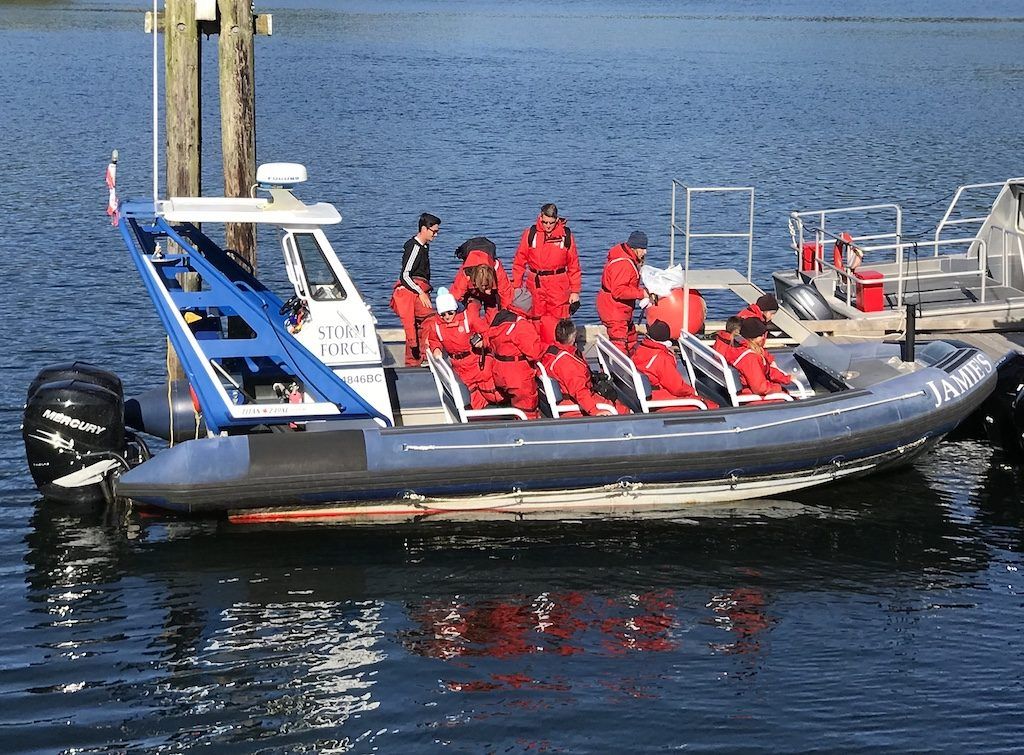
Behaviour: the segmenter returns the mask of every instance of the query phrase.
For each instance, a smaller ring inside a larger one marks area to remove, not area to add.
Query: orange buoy
[[[684,288],[674,288],[670,295],[659,297],[658,304],[652,304],[645,309],[648,325],[656,320],[661,320],[669,326],[671,337],[676,340],[679,336],[684,325]],[[696,334],[703,330],[705,317],[706,305],[698,290],[690,288],[689,293],[689,306],[687,331]]]

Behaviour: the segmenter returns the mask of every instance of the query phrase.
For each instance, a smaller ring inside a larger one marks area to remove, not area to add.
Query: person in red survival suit
[[[465,290],[457,299],[461,301],[472,319],[487,327],[499,310],[506,307],[512,298],[510,293],[504,301],[499,291],[495,270],[490,265],[482,264],[468,269],[464,274],[457,275],[456,283],[460,283]],[[464,278],[467,282],[463,283]]]
[[[493,361],[487,353],[482,332],[474,328],[472,319],[465,311],[459,316],[457,302],[446,288],[440,287],[436,299],[437,317],[433,318],[428,329],[429,345],[435,355],[440,357],[442,350],[448,354],[454,372],[466,386],[470,395],[470,409],[481,409],[504,400],[494,384],[492,369]]]
[[[657,296],[650,295],[640,283],[640,267],[647,254],[648,236],[642,231],[632,231],[627,241],[609,250],[601,281],[601,288],[597,295],[597,310],[602,323],[606,328],[609,340],[628,355],[636,348],[637,338],[634,321],[634,310],[639,302],[642,309],[649,303],[657,303]]]
[[[630,413],[629,408],[619,401],[602,396],[594,391],[590,366],[582,356],[576,346],[578,329],[571,319],[563,319],[558,322],[555,329],[555,343],[546,350],[541,361],[549,375],[560,386],[564,399],[563,404],[578,404],[582,412],[568,412],[560,416],[567,417],[577,417],[585,415],[594,415],[601,416]]]
[[[699,395],[696,391],[682,376],[678,369],[669,326],[661,320],[657,320],[648,326],[646,338],[639,342],[632,356],[633,361],[639,371],[648,377],[653,388],[651,400],[666,400],[674,398],[692,398],[704,401],[708,409],[718,409],[718,404]],[[664,407],[657,411],[688,411],[699,407]]]
[[[724,329],[716,333],[713,345],[713,349],[720,354],[730,363],[743,350],[744,346],[740,339],[740,326],[742,321],[740,317],[736,316],[731,316],[726,320]]]
[[[523,411],[529,420],[539,417],[535,364],[540,360],[543,350],[538,332],[530,317],[533,307],[533,297],[527,288],[519,288],[508,307],[499,311],[488,330],[488,342],[494,359],[493,370],[494,382],[500,393],[511,402],[512,406]]]
[[[740,334],[745,341],[744,347],[730,363],[739,371],[743,385],[742,394],[765,396],[772,393],[786,392],[784,386],[791,382],[789,375],[776,367],[772,357],[765,347],[767,337],[768,327],[762,320],[755,318],[746,318],[741,321]]]
[[[485,311],[488,318],[492,318],[498,310],[507,306],[511,300],[513,293],[512,284],[500,260],[497,259],[495,244],[487,238],[482,236],[469,239],[456,249],[455,256],[463,262],[450,289],[451,294],[468,308],[472,306],[478,310],[473,316],[481,316]],[[487,277],[481,277],[481,268],[490,268],[493,274],[493,280],[488,291],[479,282]]]
[[[402,266],[399,278],[395,284],[390,306],[401,320],[405,334],[405,366],[420,366],[424,357],[422,349],[427,347],[426,323],[434,313],[429,294],[431,289],[430,280],[429,244],[439,233],[440,219],[433,214],[425,213],[420,215],[417,234],[406,242],[403,248]]]
[[[559,218],[556,204],[550,203],[543,205],[535,224],[524,230],[513,260],[513,285],[517,289],[525,283],[534,295],[534,317],[540,319],[540,333],[545,345],[554,341],[554,328],[558,321],[573,314],[579,308],[581,285],[581,273],[575,239],[564,218]]]
[[[777,300],[775,296],[771,294],[764,294],[753,304],[748,306],[736,314],[741,319],[754,318],[759,319],[766,324],[770,322],[779,308]]]

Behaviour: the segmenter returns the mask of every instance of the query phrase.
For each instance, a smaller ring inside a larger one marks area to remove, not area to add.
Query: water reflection
[[[807,600],[868,605],[913,638],[918,617],[937,603],[923,603],[920,593],[983,584],[993,551],[976,529],[976,521],[1002,518],[972,484],[959,493],[945,488],[927,471],[910,470],[761,507],[693,508],[676,521],[412,527],[385,531],[312,528],[241,530],[214,523],[152,519],[39,504],[32,519],[26,553],[28,598],[39,614],[29,633],[6,631],[3,639],[23,641],[14,658],[15,681],[7,684],[14,728],[71,710],[71,728],[51,741],[115,741],[126,747],[149,741],[169,748],[261,740],[279,747],[313,743],[325,749],[387,741],[399,747],[412,720],[444,741],[450,728],[539,706],[583,706],[595,696],[668,705],[677,681],[698,692],[714,678],[752,686],[765,667],[788,663],[772,647],[789,642],[803,612],[823,613]],[[893,502],[865,504],[884,489]]]

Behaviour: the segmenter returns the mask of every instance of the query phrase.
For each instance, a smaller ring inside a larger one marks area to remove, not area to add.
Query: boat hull
[[[942,383],[944,372],[931,368],[866,390],[847,391],[841,396],[706,412],[382,429],[372,426],[317,432],[275,433],[199,439],[174,446],[116,480],[115,494],[143,503],[187,513],[250,512],[257,518],[282,518],[287,511],[293,518],[358,517],[379,519],[492,512],[502,516],[528,513],[635,510],[660,506],[772,496],[912,461],[974,411],[995,387],[994,368],[967,389],[943,393],[927,388]]]

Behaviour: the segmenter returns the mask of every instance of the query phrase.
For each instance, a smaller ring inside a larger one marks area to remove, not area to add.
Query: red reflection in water
[[[506,658],[541,652],[571,655],[585,652],[586,642],[595,640],[605,653],[674,650],[678,643],[673,637],[675,601],[672,591],[666,590],[599,600],[581,592],[545,593],[532,598],[523,596],[518,599],[486,600],[477,603],[429,602],[410,608],[410,614],[421,629],[407,634],[403,643],[412,651],[428,657],[444,659],[479,656]]]
[[[715,624],[733,633],[734,637],[729,643],[712,643],[713,649],[730,654],[752,654],[761,652],[760,635],[776,621],[765,612],[766,598],[758,588],[735,588],[727,593],[714,596],[708,605],[716,614]]]

